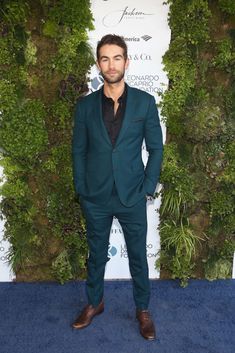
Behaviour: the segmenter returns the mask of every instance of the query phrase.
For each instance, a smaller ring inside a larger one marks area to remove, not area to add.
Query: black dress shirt
[[[114,110],[114,102],[112,98],[105,96],[103,88],[102,89],[102,112],[104,123],[106,127],[109,136],[112,144],[114,146],[118,137],[118,135],[120,131],[124,117],[126,105],[127,93],[127,87],[125,83],[125,88],[123,93],[118,99],[119,105],[115,115]]]

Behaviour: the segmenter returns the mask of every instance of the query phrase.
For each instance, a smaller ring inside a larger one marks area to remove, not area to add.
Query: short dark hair
[[[105,45],[107,44],[111,45],[113,44],[118,46],[122,48],[123,50],[124,59],[127,60],[127,45],[124,39],[124,37],[113,34],[108,34],[104,36],[103,36],[99,42],[98,40],[96,52],[97,59],[99,62],[99,56],[100,48]]]

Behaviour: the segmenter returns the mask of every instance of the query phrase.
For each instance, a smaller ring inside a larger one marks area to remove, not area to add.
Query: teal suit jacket
[[[111,195],[114,183],[115,182],[117,191],[120,199],[123,204],[128,207],[132,206],[146,195],[153,195],[159,178],[163,150],[162,135],[157,108],[155,102],[154,97],[147,93],[127,85],[127,97],[126,108],[121,129],[116,142],[115,146],[112,145],[105,126],[102,115],[102,91],[101,89],[79,100],[76,105],[72,145],[73,167],[73,172],[75,192],[87,200],[101,205],[106,203]],[[145,169],[142,160],[142,145],[144,138],[149,156],[147,164]]]

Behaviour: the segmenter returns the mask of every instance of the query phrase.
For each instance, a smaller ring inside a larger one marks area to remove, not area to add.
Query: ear
[[[99,70],[100,71],[101,71],[100,66],[98,60],[96,60],[96,65]]]
[[[126,70],[129,66],[129,58],[127,58],[125,64],[125,68]]]

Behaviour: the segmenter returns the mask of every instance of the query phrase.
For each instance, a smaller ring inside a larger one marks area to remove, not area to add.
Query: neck
[[[115,101],[117,101],[120,96],[121,96],[124,91],[125,87],[125,83],[123,79],[122,81],[121,81],[117,83],[109,83],[105,81],[104,82],[104,94],[108,97],[112,98]]]

